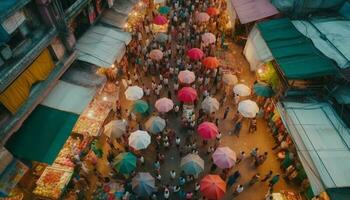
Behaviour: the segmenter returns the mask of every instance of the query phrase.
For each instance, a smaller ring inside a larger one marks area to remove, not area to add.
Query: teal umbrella
[[[120,173],[125,175],[129,175],[130,173],[136,169],[136,163],[137,159],[135,155],[129,152],[123,152],[125,153],[121,153],[116,157],[115,158],[113,164],[114,168]]]
[[[166,6],[163,6],[158,9],[158,10],[160,14],[168,14],[170,12],[170,8]]]
[[[142,100],[136,100],[134,104],[133,105],[133,111],[139,113],[146,113],[148,111],[149,107],[149,105],[147,104],[148,103]]]
[[[204,160],[196,154],[189,154],[187,155],[181,159],[180,165],[182,170],[188,175],[193,175],[197,178],[199,174],[204,171]]]
[[[152,133],[158,133],[164,130],[164,129],[166,125],[166,121],[158,116],[152,116],[151,118],[146,121],[145,125],[146,129]]]
[[[151,174],[147,172],[148,173],[143,172],[139,172],[132,180],[132,186],[133,190],[138,196],[147,198],[148,197],[154,192],[156,191],[155,180],[151,175]]]
[[[255,84],[254,85],[254,91],[257,96],[268,97],[270,97],[274,95],[274,92],[270,86],[266,84],[262,83],[257,83]]]

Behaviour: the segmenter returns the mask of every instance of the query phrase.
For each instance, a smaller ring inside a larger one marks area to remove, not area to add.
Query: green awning
[[[336,67],[333,62],[319,51],[313,44],[311,40],[299,32],[294,26],[289,19],[285,18],[272,20],[258,23],[258,27],[262,35],[284,75],[288,79],[308,79],[335,74],[336,70]]]
[[[340,86],[340,87],[336,89],[333,95],[333,96],[337,101],[338,103],[343,104],[350,104],[350,88],[346,86]]]
[[[79,116],[75,114],[70,113],[39,105],[31,114],[23,124],[21,128],[15,133],[12,136],[5,145],[8,150],[17,157],[22,159],[52,164],[69,136],[73,127]]]
[[[350,198],[350,187],[346,187],[342,188],[330,188],[326,190],[331,199],[332,200],[349,200]]]

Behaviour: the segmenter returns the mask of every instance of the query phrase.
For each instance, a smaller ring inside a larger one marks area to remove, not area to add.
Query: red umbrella
[[[183,87],[182,89],[178,91],[178,97],[179,101],[186,102],[184,103],[194,102],[197,98],[197,93],[195,89],[191,87]]]
[[[204,196],[208,199],[213,200],[217,200],[222,199],[226,191],[226,185],[225,181],[222,180],[220,176],[216,175],[211,175],[209,174],[202,179],[200,183],[200,190]]]
[[[202,50],[197,48],[193,48],[187,51],[187,55],[190,59],[195,60],[199,60],[203,58],[204,54]]]
[[[218,133],[218,129],[216,125],[210,122],[203,122],[198,126],[197,131],[202,138],[202,139],[207,140],[215,138]]]
[[[214,16],[218,14],[219,14],[219,12],[217,8],[213,7],[209,7],[207,10],[207,12],[210,16]]]
[[[202,64],[208,69],[213,69],[218,67],[219,66],[219,62],[216,57],[207,57],[202,60]]]
[[[163,25],[167,23],[168,22],[167,18],[161,15],[156,16],[153,20],[153,23],[157,25]]]

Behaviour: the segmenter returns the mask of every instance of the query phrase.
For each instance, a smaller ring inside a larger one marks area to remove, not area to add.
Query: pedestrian
[[[217,166],[215,163],[212,163],[210,170],[210,172],[214,172],[216,170]]]
[[[220,130],[216,135],[216,141],[219,145],[221,142],[222,132],[221,134]]]
[[[198,193],[200,189],[200,185],[197,181],[195,184],[194,190],[196,195],[197,193],[198,195]]]
[[[238,120],[235,125],[234,128],[233,132],[238,138],[239,136],[242,125],[242,121],[240,120]]]
[[[233,194],[233,196],[237,196],[238,195],[242,192],[243,192],[244,188],[243,185],[238,185],[235,190]]]
[[[193,197],[193,192],[187,192],[185,198],[186,196],[186,200],[191,200]]]
[[[146,165],[145,164],[145,160],[143,155],[141,155],[139,159],[142,166]]]
[[[268,153],[266,152],[265,151],[263,155],[259,155],[255,161],[255,163],[254,163],[256,167],[263,164],[266,160],[267,158]]]
[[[177,116],[179,112],[179,108],[180,109],[178,105],[175,105],[174,107],[174,111]]]
[[[170,176],[173,181],[176,177],[176,173],[175,170],[171,170],[170,172]]]
[[[160,182],[161,182],[161,179],[162,177],[160,173],[157,173],[156,178],[157,181]]]
[[[226,107],[225,112],[224,110],[223,120],[225,120],[226,119],[230,109],[229,107]]]
[[[207,155],[210,155],[213,151],[214,153],[214,147],[213,146],[209,146],[207,151]]]
[[[239,155],[238,155],[236,160],[236,164],[238,164],[243,160],[245,156],[245,152],[243,151],[241,151]]]
[[[168,188],[165,188],[164,191],[164,199],[169,199],[170,197],[170,192]]]
[[[173,192],[176,193],[180,191],[181,187],[179,185],[175,185],[173,188]]]
[[[177,149],[181,148],[180,147],[180,144],[181,140],[179,136],[176,136],[175,142],[176,144]]]
[[[150,87],[149,89],[146,85],[144,92],[147,97],[151,96],[150,95]]]
[[[159,172],[160,170],[160,164],[159,160],[158,160],[154,162],[154,168],[156,172]]]
[[[237,106],[240,100],[240,96],[237,94],[235,94],[234,99],[235,105]]]
[[[259,182],[260,177],[260,173],[256,173],[250,180],[248,184],[250,185],[248,186],[251,186],[258,182]]]
[[[163,142],[163,146],[167,149],[169,148],[170,144],[168,140],[167,140]]]
[[[249,132],[251,133],[255,133],[257,129],[257,120],[258,119],[255,118],[251,119],[251,120],[249,128]]]
[[[265,182],[269,179],[270,179],[273,173],[273,172],[271,169],[264,177],[264,178],[260,181]]]
[[[231,175],[228,177],[227,183],[227,187],[230,188],[238,179],[239,178],[241,177],[241,172],[240,174],[239,170],[236,171]]]
[[[256,147],[252,149],[250,153],[250,156],[254,158],[255,160],[257,158],[259,150],[258,147]]]
[[[184,186],[186,182],[186,179],[184,177],[180,176],[179,179],[179,184],[180,186]]]
[[[169,81],[167,77],[164,77],[163,81],[165,88],[168,88]]]
[[[274,176],[273,176],[269,182],[269,187],[271,187],[272,188],[279,180],[280,175],[278,174]]]

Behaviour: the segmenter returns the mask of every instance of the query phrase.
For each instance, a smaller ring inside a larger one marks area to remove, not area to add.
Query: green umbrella
[[[158,11],[159,11],[160,14],[168,14],[170,12],[170,8],[166,6],[161,6],[163,7],[160,7]]]
[[[254,85],[254,91],[257,96],[268,97],[270,97],[274,95],[274,92],[270,86],[266,84],[262,83],[257,83],[255,84]]]
[[[125,153],[121,153],[116,157],[115,157],[113,165],[116,170],[120,173],[125,175],[129,175],[132,171],[136,169],[136,163],[137,159],[136,156],[129,152],[123,152]]]
[[[133,106],[133,111],[139,113],[144,113],[148,111],[149,107],[149,105],[147,104],[148,103],[142,100],[139,100],[135,101],[135,102]]]

